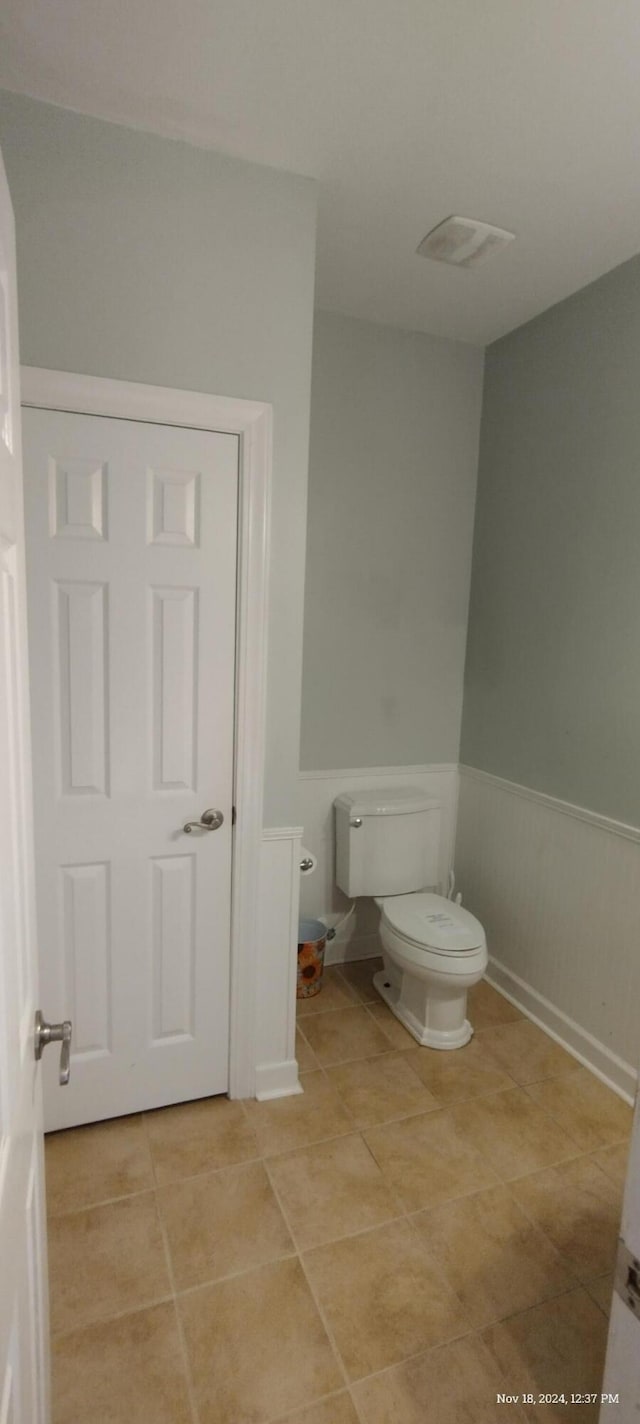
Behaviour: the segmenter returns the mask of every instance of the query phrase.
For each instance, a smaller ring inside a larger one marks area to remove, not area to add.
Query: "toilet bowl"
[[[383,948],[384,969],[374,976],[374,984],[382,999],[420,1045],[444,1050],[462,1047],[470,1040],[473,1030],[466,1016],[467,990],[482,978],[487,966],[488,956],[484,931],[478,920],[460,906],[437,894],[419,892],[376,899],[381,911],[380,932]]]
[[[483,927],[471,913],[432,890],[443,880],[441,806],[438,800],[418,787],[385,787],[363,789],[336,797],[336,881],[341,890],[354,900],[361,896],[372,896],[381,910],[380,927],[384,967],[373,979],[378,993],[419,1044],[444,1050],[464,1047],[474,1032],[466,1016],[467,990],[482,978],[489,959]]]

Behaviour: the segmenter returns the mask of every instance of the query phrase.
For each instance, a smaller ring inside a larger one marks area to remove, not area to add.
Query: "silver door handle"
[[[61,1086],[67,1085],[70,1078],[70,1054],[72,1035],[72,1022],[67,1020],[57,1024],[50,1024],[45,1021],[39,1009],[35,1016],[34,1052],[36,1061],[40,1060],[45,1047],[52,1042],[61,1042],[61,1052],[59,1072],[59,1082]]]
[[[183,828],[184,832],[190,834],[194,828],[210,831],[218,830],[224,822],[224,815],[220,810],[214,809],[207,809],[202,814],[199,820],[190,821],[184,824]]]

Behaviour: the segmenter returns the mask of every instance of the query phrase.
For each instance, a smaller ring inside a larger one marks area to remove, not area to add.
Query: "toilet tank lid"
[[[426,892],[419,892],[382,898],[378,901],[383,916],[391,928],[408,940],[438,950],[457,952],[479,948],[485,944],[485,935],[482,925],[473,915],[457,904],[439,895]]]
[[[439,808],[440,802],[432,796],[418,788],[404,787],[394,787],[355,791],[342,794],[335,799],[334,805],[355,817],[376,816],[392,814],[412,813]]]

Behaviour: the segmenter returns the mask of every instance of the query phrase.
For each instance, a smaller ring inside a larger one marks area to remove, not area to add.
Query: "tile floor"
[[[52,1135],[47,1144],[55,1424],[359,1424],[446,1424],[597,1419],[597,1409],[496,1406],[496,1392],[595,1391],[600,1383],[631,1110],[484,982],[471,994],[470,1015],[477,1031],[469,1047],[447,1055],[418,1047],[371,989],[374,961],[327,970],[322,993],[299,1005],[298,1049],[305,1094],[264,1104],[211,1099]]]

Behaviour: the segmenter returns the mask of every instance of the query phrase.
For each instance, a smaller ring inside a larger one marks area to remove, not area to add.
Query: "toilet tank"
[[[340,889],[351,898],[362,896],[388,896],[435,888],[438,881],[441,806],[437,800],[416,788],[396,788],[360,791],[342,794],[335,800],[336,828],[336,880]]]

